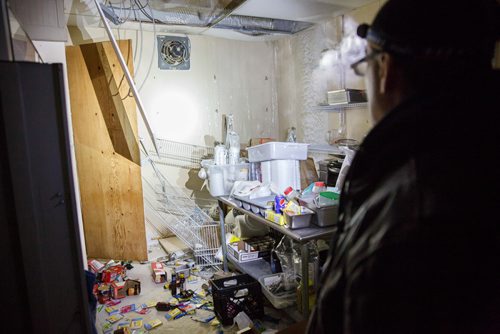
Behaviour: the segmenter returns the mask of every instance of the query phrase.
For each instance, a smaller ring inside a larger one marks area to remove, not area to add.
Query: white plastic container
[[[297,289],[293,288],[286,292],[284,292],[278,295],[273,293],[269,290],[269,285],[271,282],[282,281],[282,284],[284,284],[283,280],[284,274],[282,273],[278,273],[276,274],[268,275],[260,277],[258,280],[261,285],[263,293],[273,306],[278,309],[282,309],[294,305],[296,302],[296,290]]]
[[[213,164],[213,161],[202,161],[202,167],[206,168],[208,179],[208,187],[210,194],[214,197],[225,196],[229,195],[233,186],[235,181],[247,181],[249,173],[249,163],[243,163],[232,165],[217,165]]]
[[[280,142],[268,142],[260,145],[252,146],[247,148],[249,162],[258,162],[272,160],[306,160],[307,158],[308,144],[302,143]]]

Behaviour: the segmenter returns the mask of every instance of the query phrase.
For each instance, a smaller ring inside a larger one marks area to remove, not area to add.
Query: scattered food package
[[[134,320],[133,318],[130,324],[130,328],[133,329],[139,329],[143,327],[143,319],[141,318],[135,318]]]
[[[119,314],[115,314],[111,316],[106,319],[109,323],[113,324],[117,322],[123,318],[123,315]]]
[[[143,325],[146,330],[150,330],[157,327],[162,325],[163,324],[161,320],[157,319],[155,319],[153,320],[149,321]]]

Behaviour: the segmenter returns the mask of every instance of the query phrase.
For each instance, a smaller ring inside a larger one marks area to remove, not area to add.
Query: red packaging
[[[105,266],[104,264],[99,261],[94,259],[95,260],[88,260],[88,266],[91,272],[92,272],[95,274],[99,273]]]
[[[126,297],[126,293],[125,282],[113,282],[111,285],[111,289],[112,295],[114,299],[119,299],[124,298]]]
[[[153,262],[152,264],[151,262],[152,273],[153,279],[155,283],[164,283],[166,280],[167,276],[162,263],[158,262]]]
[[[124,266],[118,265],[109,268],[103,271],[102,274],[101,280],[105,283],[110,283],[116,280],[118,276],[122,275],[123,276],[125,275],[126,269]]]
[[[130,312],[135,311],[136,307],[135,309],[135,304],[132,304],[124,306],[120,309],[120,313],[123,314]]]

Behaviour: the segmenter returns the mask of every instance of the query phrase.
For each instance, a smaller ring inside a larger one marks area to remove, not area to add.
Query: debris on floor
[[[168,254],[159,254],[150,261],[134,262],[105,261],[93,259],[88,262],[89,269],[96,274],[95,294],[99,304],[96,310],[96,326],[99,332],[107,334],[122,333],[128,334],[185,332],[210,333],[235,333],[246,328],[242,328],[226,316],[218,319],[210,282],[219,279],[227,283],[219,290],[223,292],[236,289],[242,284],[235,274],[221,271],[208,266],[196,266],[194,261],[184,252],[178,250]],[[251,328],[255,333],[272,333],[290,323],[290,319],[280,320],[287,318],[287,314],[275,314],[276,310],[268,310],[266,305],[264,320],[270,313],[274,315],[276,322],[253,320]],[[261,314],[262,306],[261,300],[253,299],[253,296],[262,296],[252,289],[250,296],[241,297],[252,319],[254,314]],[[223,302],[225,307],[234,311],[239,301],[226,300],[221,296],[218,300]],[[258,284],[254,288],[260,291]]]

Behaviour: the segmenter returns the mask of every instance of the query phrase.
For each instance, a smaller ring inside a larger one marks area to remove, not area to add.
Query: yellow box
[[[275,211],[271,210],[266,210],[265,213],[265,219],[270,221],[281,226],[285,225],[285,221],[283,215],[281,214],[277,214]]]

